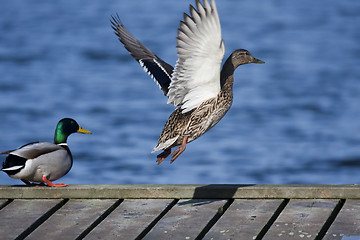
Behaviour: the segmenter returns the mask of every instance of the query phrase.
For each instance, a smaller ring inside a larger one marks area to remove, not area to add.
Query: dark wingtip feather
[[[149,73],[152,77],[159,85],[165,96],[168,90],[171,79],[171,76],[173,71],[173,67],[165,62],[145,46],[132,35],[125,27],[122,23],[118,14],[110,16],[110,21],[115,34],[134,59],[140,63],[144,67],[145,71]]]
[[[16,150],[9,150],[7,151],[0,152],[1,155],[6,154],[8,154]]]
[[[116,16],[112,15],[111,14],[111,19],[109,19],[112,25],[112,27],[116,32],[118,28],[118,27],[123,25],[118,14],[116,12]]]
[[[196,0],[196,5],[198,10],[200,7],[202,8],[206,8],[204,6],[206,5],[204,4],[203,4],[198,0]],[[205,1],[206,0],[204,0],[204,1]]]

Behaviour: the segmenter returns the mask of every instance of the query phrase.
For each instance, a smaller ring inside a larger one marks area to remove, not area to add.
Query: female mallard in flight
[[[70,134],[78,132],[79,133],[91,134],[91,132],[80,127],[75,120],[68,118],[64,118],[58,122],[55,133],[54,143],[46,142],[36,142],[27,144],[15,150],[13,150],[2,152],[0,154],[9,154],[6,159],[1,170],[8,174],[12,178],[20,179],[29,186],[35,186],[30,182],[38,182],[45,183],[51,187],[61,187],[68,186],[68,184],[59,183],[57,184],[51,183],[54,181],[62,177],[68,173],[72,166],[73,160],[71,152],[67,144],[67,139]]]
[[[221,28],[215,2],[211,0],[211,4],[206,0],[201,4],[200,0],[196,0],[196,8],[190,5],[190,15],[184,14],[184,21],[180,22],[177,39],[177,51],[178,59],[174,68],[165,62],[130,34],[121,22],[119,17],[112,17],[112,26],[120,40],[133,57],[156,82],[167,97],[169,103],[179,107],[170,116],[163,129],[156,146],[152,151],[165,150],[156,157],[158,165],[168,156],[172,153],[171,163],[185,150],[186,144],[198,138],[219,122],[229,109],[232,103],[233,95],[233,72],[240,65],[250,63],[265,63],[253,57],[247,50],[241,49],[235,50],[225,62],[221,71],[220,70],[225,48],[221,35]],[[171,148],[179,146],[176,150],[171,152]]]

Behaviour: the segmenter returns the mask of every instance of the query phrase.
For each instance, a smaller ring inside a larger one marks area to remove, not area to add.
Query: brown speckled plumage
[[[233,74],[235,69],[240,65],[250,63],[262,63],[264,62],[255,58],[246,50],[241,49],[234,51],[225,63],[221,72],[221,76],[220,81],[221,85],[221,89],[216,98],[211,98],[204,102],[198,107],[192,111],[184,114],[181,113],[181,108],[178,108],[171,114],[164,127],[158,141],[158,145],[155,147],[154,151],[165,149],[165,154],[159,154],[157,162],[160,163],[169,155],[173,147],[179,146],[183,143],[184,137],[187,137],[186,143],[189,143],[198,138],[218,123],[231,107],[233,99]],[[170,139],[176,139],[172,144],[163,145]],[[172,162],[177,158],[173,156],[170,162]]]
[[[230,108],[233,97],[233,72],[240,65],[250,63],[262,63],[264,62],[253,57],[248,51],[241,49],[234,51],[226,61],[221,71],[221,64],[225,51],[225,46],[221,36],[221,27],[216,7],[215,0],[195,0],[196,7],[190,6],[190,15],[184,13],[184,21],[180,22],[177,39],[177,48],[178,59],[174,68],[155,54],[128,32],[118,17],[113,17],[111,21],[116,34],[124,45],[131,55],[156,82],[167,97],[168,103],[178,107],[169,117],[163,129],[156,146],[153,151],[165,150],[156,157],[159,165],[166,157],[172,154],[171,163],[185,150],[186,144],[198,138],[218,123]],[[179,146],[175,151],[171,152],[171,148]]]

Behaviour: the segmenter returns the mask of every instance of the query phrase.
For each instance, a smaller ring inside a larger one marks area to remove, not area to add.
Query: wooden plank
[[[263,239],[314,239],[330,215],[339,200],[326,200],[318,199],[316,200],[291,200],[273,224],[269,230],[265,235]]]
[[[94,229],[84,238],[90,240],[105,239],[115,239],[122,240],[135,239],[151,222],[155,220],[160,214],[173,200],[167,199],[145,199],[133,200],[135,199],[127,200],[129,199],[123,201],[118,208],[117,208]]]
[[[74,200],[70,200],[61,208],[56,212],[44,223],[28,236],[27,239],[75,239],[88,227],[102,214],[111,206],[117,201],[113,199],[109,200],[82,200],[76,199]]]
[[[329,240],[346,239],[350,240],[351,239],[360,239],[360,200],[347,200],[333,223],[330,227],[325,236],[325,239]]]
[[[6,199],[0,199],[0,211],[2,209],[4,205],[7,201]]]
[[[200,199],[224,199],[228,198],[243,199],[277,199],[281,198],[304,199],[314,199],[318,198],[325,199],[340,199],[345,198],[360,199],[360,185],[246,185],[224,184],[196,185],[170,185],[140,184],[130,184],[128,185],[73,185],[63,188],[35,187],[4,186],[0,186],[0,199],[4,199],[15,198],[19,199],[48,198],[53,198],[100,199],[169,199],[173,198],[180,199],[187,199],[191,198]]]
[[[201,199],[188,200],[181,200],[171,209],[165,215],[154,227],[143,239],[153,240],[154,239],[163,239],[161,240],[169,239],[173,240],[180,239],[195,239],[199,234],[202,230],[221,208],[226,204],[227,200]]]
[[[14,200],[4,208],[0,212],[0,235],[2,240],[9,239],[14,239],[27,229],[37,220],[45,214],[52,208],[62,201],[60,200]]]
[[[244,200],[236,199],[223,215],[209,231],[205,236],[204,239],[253,239],[253,237],[257,235],[269,220],[282,202],[282,200]]]

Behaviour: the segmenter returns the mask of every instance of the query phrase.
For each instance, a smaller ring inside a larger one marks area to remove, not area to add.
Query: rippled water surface
[[[0,150],[12,149],[31,141],[52,141],[56,124],[62,117],[73,117],[85,128],[94,131],[92,135],[73,134],[68,141],[74,157],[73,169],[61,181],[71,184],[175,183],[245,183],[268,184],[313,183],[339,184],[360,183],[360,18],[360,1],[310,0],[297,1],[259,0],[222,0],[217,2],[226,50],[225,58],[236,48],[247,48],[254,56],[265,61],[264,65],[249,64],[239,67],[235,72],[234,104],[228,113],[216,127],[188,146],[186,150],[171,166],[168,160],[159,166],[155,164],[156,154],[150,154],[167,119],[175,107],[166,104],[166,99],[156,85],[127,53],[114,35],[109,22],[110,15],[117,12],[125,25],[134,35],[159,56],[173,65],[177,59],[175,47],[176,30],[184,12],[193,1],[123,1],[119,0],[107,1],[22,1],[2,1],[0,12]],[[1,172],[0,184],[20,184],[20,180],[14,180]]]

